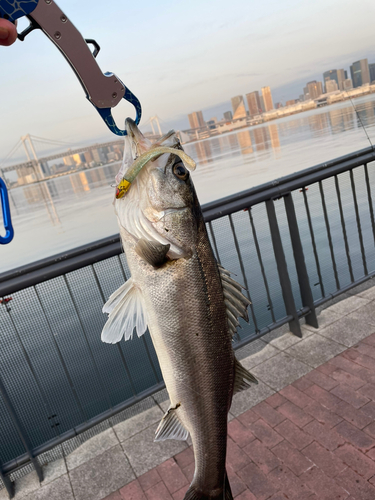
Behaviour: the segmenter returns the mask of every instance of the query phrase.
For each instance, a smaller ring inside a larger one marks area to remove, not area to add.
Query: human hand
[[[8,46],[12,44],[16,41],[17,37],[17,33],[16,26],[12,23],[9,21],[4,19],[0,19],[0,46]]]

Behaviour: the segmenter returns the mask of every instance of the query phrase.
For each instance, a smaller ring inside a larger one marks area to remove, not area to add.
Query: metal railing
[[[0,276],[0,419],[0,477],[11,496],[13,489],[9,474],[25,464],[32,463],[41,479],[42,472],[38,456],[121,411],[164,387],[157,359],[149,334],[114,345],[101,344],[100,334],[106,318],[101,312],[102,306],[112,292],[129,277],[129,270],[121,250],[119,236],[114,236],[5,273]],[[250,324],[242,323],[235,349],[286,323],[295,335],[301,336],[300,320],[303,316],[306,322],[317,327],[315,307],[373,276],[375,272],[375,226],[372,190],[375,182],[375,152],[368,148],[352,154],[205,205],[203,211],[215,256],[220,263],[235,273],[245,286],[250,300]]]

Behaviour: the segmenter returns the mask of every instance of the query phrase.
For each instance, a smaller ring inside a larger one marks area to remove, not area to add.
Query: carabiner
[[[4,226],[6,231],[5,237],[0,237],[0,244],[4,245],[10,243],[14,236],[14,231],[12,226],[8,194],[6,186],[4,181],[0,177],[0,198],[3,217]]]

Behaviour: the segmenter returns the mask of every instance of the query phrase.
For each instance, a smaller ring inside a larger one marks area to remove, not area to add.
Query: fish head
[[[191,256],[197,242],[199,225],[203,220],[193,183],[188,169],[177,155],[167,153],[149,161],[139,173],[124,197],[115,200],[115,208],[120,226],[136,241],[141,238],[171,246],[167,255],[170,259],[187,258]],[[156,145],[145,138],[133,121],[127,121],[126,126],[128,132],[126,150],[133,154],[133,159],[128,159],[128,171],[136,157],[160,144],[160,140]],[[167,145],[176,149],[183,149],[174,134],[169,136]],[[126,174],[126,169],[121,175]]]

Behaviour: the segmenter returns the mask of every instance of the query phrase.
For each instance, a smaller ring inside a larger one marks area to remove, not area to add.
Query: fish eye
[[[188,171],[183,165],[181,162],[179,162],[173,166],[173,174],[178,178],[184,181],[186,181],[187,180],[189,176],[189,172]]]

